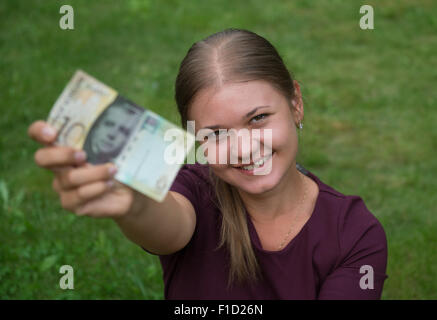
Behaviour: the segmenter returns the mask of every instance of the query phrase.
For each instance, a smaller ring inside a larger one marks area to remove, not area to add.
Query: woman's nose
[[[229,144],[230,144],[229,148],[230,158],[231,164],[248,164],[251,162],[252,146],[251,136],[249,132],[245,132],[240,130],[240,132],[236,133],[231,133],[229,137]]]
[[[247,164],[266,156],[272,152],[272,130],[268,129],[261,131],[254,129],[250,133],[244,134],[239,134],[238,136],[230,137],[230,143],[229,152],[231,159],[231,164]]]

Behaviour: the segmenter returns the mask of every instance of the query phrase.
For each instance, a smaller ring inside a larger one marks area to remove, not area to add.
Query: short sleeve
[[[333,271],[326,277],[321,286],[318,299],[328,299],[332,300],[339,299],[351,299],[355,300],[380,299],[385,279],[389,277],[386,275],[387,255],[387,242],[385,232],[382,226],[373,214],[369,211],[360,197],[356,196],[348,196],[338,222],[338,238],[340,251],[340,255],[337,263]]]
[[[188,199],[191,203],[197,212],[198,204],[198,190],[200,183],[199,178],[195,172],[187,165],[183,165],[179,171],[171,187],[170,186],[170,191],[176,192],[182,195]]]

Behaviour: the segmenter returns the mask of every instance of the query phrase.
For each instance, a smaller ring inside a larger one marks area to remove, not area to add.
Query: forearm
[[[168,254],[176,251],[184,240],[180,240],[187,237],[186,224],[187,226],[186,216],[179,204],[169,192],[163,202],[159,203],[140,194],[137,194],[131,209],[129,213],[122,217],[114,218],[114,220],[128,239],[140,246],[148,250],[157,254]]]

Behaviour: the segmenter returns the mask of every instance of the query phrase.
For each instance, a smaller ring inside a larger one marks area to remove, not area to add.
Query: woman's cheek
[[[297,135],[296,131],[293,130],[294,127],[290,124],[284,125],[286,124],[281,124],[281,125],[274,129],[273,146],[273,148],[281,149],[284,148],[290,148],[290,146],[293,146],[297,144]]]
[[[211,142],[207,142],[203,144],[204,151],[204,155],[209,165],[221,164],[223,165],[228,164],[229,160],[229,151],[226,145],[226,144],[218,142],[216,143]]]
[[[271,128],[267,129],[262,130],[262,140],[259,145],[260,149],[261,147],[263,148],[262,153],[264,156],[273,152],[275,147],[275,138],[274,138],[276,134],[275,129],[269,129]]]

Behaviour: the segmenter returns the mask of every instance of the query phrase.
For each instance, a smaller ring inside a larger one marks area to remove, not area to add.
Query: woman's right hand
[[[36,151],[35,156],[35,161],[38,166],[48,169],[54,172],[53,189],[58,193],[62,207],[79,215],[86,215],[94,217],[103,217],[120,218],[132,211],[134,200],[138,193],[132,189],[120,183],[116,182],[113,178],[116,172],[116,168],[114,164],[109,163],[98,165],[93,165],[86,162],[86,155],[83,150],[78,150],[68,147],[53,145],[58,133],[44,121],[36,121],[29,126],[28,133],[30,137],[44,146]]]

